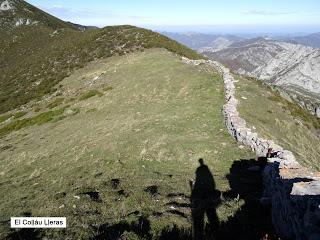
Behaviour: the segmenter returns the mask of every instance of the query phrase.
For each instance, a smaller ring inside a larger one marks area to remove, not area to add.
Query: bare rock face
[[[315,116],[316,114],[317,118],[320,118],[320,106],[318,107],[317,107],[315,111]]]
[[[211,52],[209,48],[201,52],[213,60],[216,60],[226,65],[236,72],[245,75],[257,78],[268,84],[276,86],[285,91],[301,104],[300,105],[314,114],[314,108],[313,106],[320,103],[320,49],[300,45],[277,41],[260,38],[256,39],[252,39],[236,43],[231,45],[225,49],[218,51]]]
[[[285,43],[278,43],[284,50],[273,58],[269,60],[266,64],[260,66],[251,73],[255,77],[268,82],[269,81],[273,84],[279,86],[290,88],[296,87],[315,94],[320,94],[320,50],[307,47],[301,45],[297,45]]]
[[[210,51],[215,52],[226,48],[232,45],[233,41],[227,38],[221,36],[214,40],[210,45],[210,47],[204,47],[198,50],[201,51],[199,52]]]
[[[11,4],[8,0],[4,0],[6,1],[2,1],[0,4],[0,11],[7,11],[12,9],[13,8]]]
[[[9,36],[11,34],[10,31],[13,30],[23,28],[26,26],[32,27],[31,26],[43,25],[55,30],[67,27],[76,28],[70,24],[66,23],[52,16],[47,14],[43,14],[41,10],[31,5],[27,1],[21,0],[0,0],[0,28],[2,32],[8,32]]]
[[[229,70],[217,62],[201,60],[194,61],[183,58],[183,62],[194,65],[207,64],[216,68],[223,76],[225,88],[225,95],[226,103],[223,109],[225,124],[229,133],[240,143],[248,146],[255,151],[258,156],[266,156],[268,149],[272,148],[274,152],[277,152],[277,157],[267,159],[267,164],[263,171],[263,178],[265,187],[262,202],[270,203],[273,225],[280,238],[287,239],[296,239],[307,240],[320,239],[320,180],[319,173],[314,173],[303,167],[297,162],[295,157],[292,152],[286,150],[272,141],[260,138],[257,133],[252,132],[246,125],[245,120],[240,117],[237,108],[238,101],[235,97],[235,90],[234,79]]]

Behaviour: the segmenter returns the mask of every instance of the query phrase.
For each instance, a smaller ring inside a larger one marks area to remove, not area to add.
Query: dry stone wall
[[[235,96],[235,91],[234,78],[228,69],[218,62],[209,60],[190,60],[186,58],[182,58],[182,62],[195,65],[206,64],[215,68],[222,74],[224,81],[226,102],[223,108],[224,119],[228,132],[239,142],[249,147],[256,152],[257,156],[266,157],[269,148],[273,148],[273,152],[278,152],[277,157],[267,159],[267,164],[262,173],[265,187],[262,202],[271,204],[272,218],[274,227],[278,235],[283,239],[320,240],[320,173],[314,173],[303,167],[297,162],[293,153],[284,149],[272,141],[260,138],[257,133],[252,132],[252,130],[246,126],[246,121],[240,117],[237,108],[238,101]]]

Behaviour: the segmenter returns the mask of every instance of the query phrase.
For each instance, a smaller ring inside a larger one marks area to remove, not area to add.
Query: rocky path
[[[246,121],[240,117],[237,109],[238,101],[235,97],[235,90],[234,79],[229,69],[216,61],[206,60],[190,60],[182,57],[183,62],[194,65],[206,64],[215,68],[223,77],[225,89],[225,95],[226,103],[223,108],[224,120],[228,131],[238,142],[251,148],[260,157],[266,157],[269,148],[277,157],[267,158],[267,165],[263,171],[263,178],[265,186],[263,202],[271,205],[272,217],[274,227],[277,233],[282,237],[286,239],[320,239],[320,173],[314,173],[303,167],[297,162],[292,152],[285,150],[271,140],[260,139],[258,135],[246,126]]]

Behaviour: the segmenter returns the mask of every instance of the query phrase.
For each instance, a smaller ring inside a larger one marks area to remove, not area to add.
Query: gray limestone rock
[[[0,3],[0,11],[7,11],[11,9],[12,9],[12,7],[9,1],[7,0],[3,1]]]
[[[251,131],[251,129],[247,128],[245,120],[240,117],[237,108],[238,101],[235,97],[235,91],[234,80],[228,69],[219,63],[212,61],[205,61],[199,60],[195,61],[184,59],[182,60],[189,64],[197,65],[201,63],[205,63],[215,67],[223,76],[225,87],[225,95],[226,103],[223,108],[223,114],[228,132],[239,142],[255,150],[258,156],[266,156],[269,148],[273,148],[273,152],[277,152],[277,156],[273,158],[268,158],[267,164],[262,172],[265,189],[264,190],[264,197],[260,199],[261,204],[267,205],[271,203],[271,211],[274,227],[278,235],[284,239],[316,240],[320,239],[320,229],[319,225],[320,219],[320,179],[316,177],[317,175],[310,172],[298,163],[293,153],[284,149],[272,141],[259,138],[258,134]],[[251,171],[259,171],[261,167],[255,166],[247,169]],[[317,108],[316,113],[320,118],[320,108]]]
[[[317,118],[320,118],[320,107],[317,107],[315,111],[315,114]]]

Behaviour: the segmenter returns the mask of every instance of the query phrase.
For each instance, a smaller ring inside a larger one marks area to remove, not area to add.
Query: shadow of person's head
[[[212,174],[208,166],[206,165],[205,165],[204,161],[201,157],[198,161],[200,165],[197,169],[196,172],[196,176],[194,185],[192,193],[193,197],[200,198],[209,198],[215,190],[216,187],[214,179]]]
[[[203,166],[204,165],[204,161],[201,157],[198,161],[199,161],[200,166]]]

